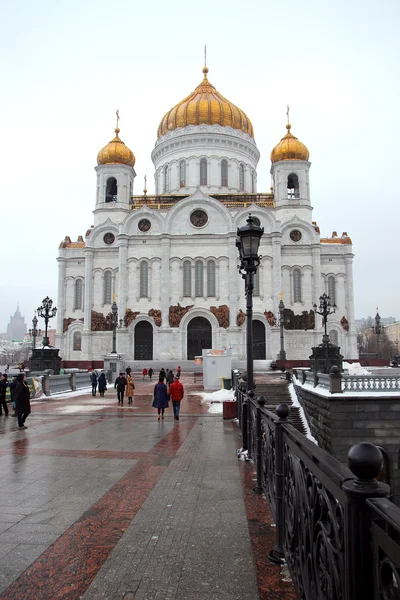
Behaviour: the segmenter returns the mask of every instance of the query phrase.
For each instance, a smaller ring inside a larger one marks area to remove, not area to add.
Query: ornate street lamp
[[[118,306],[117,306],[115,297],[114,295],[114,299],[111,310],[112,318],[111,320],[112,324],[112,330],[113,334],[112,341],[112,349],[111,354],[116,354],[117,353],[116,348],[116,330],[118,326]]]
[[[53,306],[53,301],[47,296],[42,302],[42,304],[37,310],[39,317],[43,318],[45,322],[45,335],[43,339],[43,347],[49,346],[49,339],[47,334],[48,332],[48,324],[49,320],[55,316],[57,312],[57,308]]]
[[[329,336],[327,332],[327,319],[329,315],[336,312],[336,304],[331,305],[331,301],[329,296],[325,293],[318,298],[320,302],[319,307],[315,304],[313,306],[315,313],[319,314],[323,317],[324,331],[323,339],[322,341],[323,345],[329,345]]]
[[[380,337],[383,332],[384,328],[381,324],[381,318],[378,311],[378,306],[377,308],[377,312],[375,318],[375,325],[373,326],[373,330],[377,337],[377,358],[381,358],[381,337]]]
[[[33,319],[32,320],[33,328],[29,329],[29,333],[33,340],[32,344],[32,348],[35,349],[36,347],[36,338],[41,335],[41,329],[37,329],[38,320],[36,315],[36,311],[35,309],[35,314]]]
[[[247,379],[246,388],[247,392],[252,391],[253,385],[253,327],[252,323],[253,313],[253,300],[254,276],[260,263],[260,257],[258,253],[261,238],[265,229],[255,225],[250,212],[246,225],[237,229],[236,247],[238,248],[240,259],[239,271],[245,281],[246,311],[246,335],[247,357]],[[243,403],[242,431],[243,433],[243,449],[247,451],[247,397]]]
[[[279,310],[279,314],[280,334],[280,345],[279,360],[286,360],[286,352],[284,346],[284,313],[285,305],[284,305],[282,297],[281,296],[280,302],[278,306]]]

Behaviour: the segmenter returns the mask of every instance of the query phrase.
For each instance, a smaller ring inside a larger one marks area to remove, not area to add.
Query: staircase
[[[299,407],[293,406],[290,394],[288,387],[289,383],[284,379],[278,379],[277,374],[272,374],[270,382],[257,384],[255,392],[256,396],[264,396],[266,400],[266,408],[275,413],[275,409],[279,404],[284,403],[290,406],[290,414],[288,419],[289,423],[295,427],[299,432],[305,435],[306,434],[306,430],[300,411]]]

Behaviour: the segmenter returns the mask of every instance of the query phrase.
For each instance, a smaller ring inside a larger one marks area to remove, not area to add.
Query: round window
[[[108,232],[103,236],[103,240],[105,244],[110,245],[114,243],[115,239],[114,233]]]
[[[297,242],[301,240],[302,236],[301,232],[299,230],[295,229],[290,232],[290,239],[295,242]]]
[[[190,216],[190,220],[193,226],[198,227],[202,227],[206,225],[208,221],[208,216],[207,214],[204,210],[198,209],[194,211],[193,211]]]
[[[147,219],[141,219],[138,224],[138,227],[140,231],[145,232],[149,231],[151,227],[151,222]]]

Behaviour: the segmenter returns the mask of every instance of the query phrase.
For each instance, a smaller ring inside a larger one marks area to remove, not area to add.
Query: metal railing
[[[350,449],[348,457],[349,468],[313,443],[288,423],[289,407],[285,404],[278,405],[275,414],[265,408],[265,399],[242,394],[240,376],[235,376],[235,389],[238,406],[248,405],[242,416],[242,430],[250,433],[248,441],[248,456],[255,462],[257,475],[256,492],[265,494],[275,518],[276,526],[276,544],[269,554],[270,561],[281,565],[286,560],[300,600],[392,600],[400,598],[400,509],[387,499],[390,492],[389,486],[376,480],[382,464],[382,453],[372,444],[363,441]],[[247,423],[243,422],[247,414]]]
[[[351,391],[360,393],[371,392],[379,392],[383,391],[388,392],[398,392],[400,389],[400,376],[396,375],[376,375],[372,374],[364,375],[351,375],[343,373],[339,371],[328,374],[318,373],[311,371],[292,369],[296,379],[304,383],[310,384],[314,387],[318,387],[329,390],[332,393],[342,393]]]

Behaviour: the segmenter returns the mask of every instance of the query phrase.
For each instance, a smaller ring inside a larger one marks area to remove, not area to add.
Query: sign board
[[[227,356],[227,350],[225,349],[208,349],[206,350],[207,356]]]

